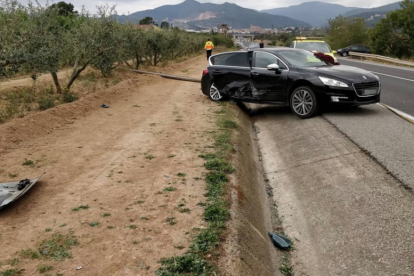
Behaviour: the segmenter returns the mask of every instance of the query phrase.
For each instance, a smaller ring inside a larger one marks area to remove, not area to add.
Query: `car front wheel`
[[[294,90],[291,96],[290,101],[291,110],[300,118],[304,119],[312,117],[317,113],[318,107],[317,99],[313,91],[308,87],[302,86],[304,87],[299,87]]]
[[[215,85],[213,82],[210,87],[209,94],[209,96],[212,101],[223,101],[224,99],[224,97]]]
[[[344,57],[345,57],[349,54],[347,52],[343,52],[342,55]]]

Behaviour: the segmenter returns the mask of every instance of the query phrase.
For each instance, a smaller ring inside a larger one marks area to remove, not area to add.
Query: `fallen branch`
[[[195,78],[184,77],[182,76],[172,75],[160,73],[145,71],[141,70],[137,70],[129,69],[131,71],[138,72],[136,73],[144,74],[157,75],[165,78],[178,80],[185,81],[200,83],[201,81],[201,79]]]

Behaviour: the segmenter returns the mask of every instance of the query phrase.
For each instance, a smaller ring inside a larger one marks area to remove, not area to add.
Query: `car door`
[[[242,92],[242,96],[250,91],[250,67],[247,52],[232,52],[228,53],[220,54],[213,56],[210,60],[211,66],[209,67],[209,71],[212,75],[213,82],[220,92],[230,97],[234,97],[238,95]]]
[[[270,53],[266,52],[256,51],[253,55],[253,65],[251,71],[251,84],[252,96],[261,100],[268,101],[281,102],[285,102],[287,97],[286,92],[287,80],[288,72],[289,74],[288,66],[277,57]],[[277,64],[281,70],[275,71],[268,71],[267,66],[271,64]]]

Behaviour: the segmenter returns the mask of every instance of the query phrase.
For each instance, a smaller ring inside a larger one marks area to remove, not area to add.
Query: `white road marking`
[[[391,77],[404,80],[414,82],[414,81],[413,79],[409,79],[396,76],[385,74],[372,71],[371,72],[375,74],[382,75],[389,77]]]
[[[342,58],[337,58],[338,60],[342,60],[353,63],[359,63],[363,64],[376,66],[381,67],[391,68],[400,70],[409,71],[413,72],[414,70],[414,69],[405,67],[398,66],[385,64],[381,64],[369,61],[351,60],[352,59]],[[352,65],[346,65],[349,66],[354,66]]]
[[[389,109],[401,117],[410,122],[414,124],[414,117],[406,113],[394,108],[387,105],[383,103],[381,103],[379,104],[385,108],[387,108]]]

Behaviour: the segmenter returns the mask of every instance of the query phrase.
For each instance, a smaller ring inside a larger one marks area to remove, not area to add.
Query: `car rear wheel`
[[[317,113],[318,107],[317,99],[313,91],[308,87],[302,86],[304,87],[299,87],[295,89],[291,96],[290,101],[291,110],[299,117],[304,119],[312,117]]]
[[[215,85],[213,82],[210,87],[209,94],[209,96],[212,101],[223,101],[224,99],[224,97]]]
[[[345,57],[349,54],[347,52],[343,52],[342,55],[344,57]]]

